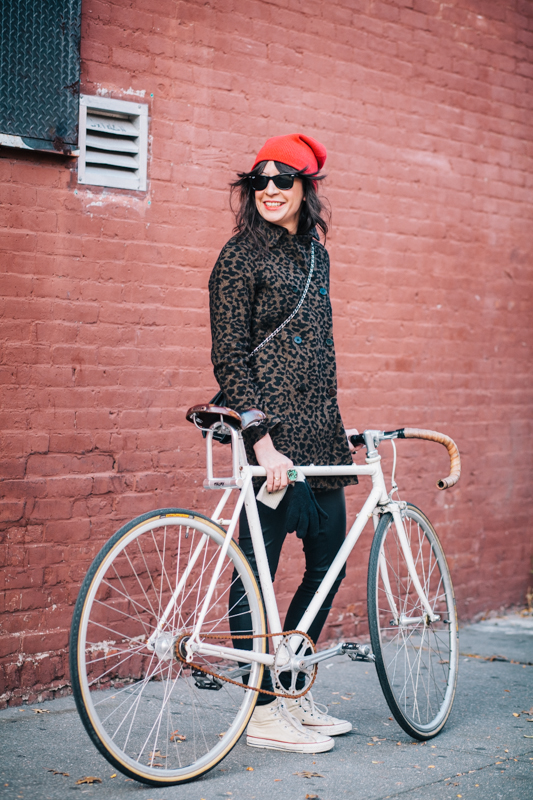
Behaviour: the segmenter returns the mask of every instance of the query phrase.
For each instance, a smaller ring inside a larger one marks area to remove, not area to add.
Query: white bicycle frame
[[[225,490],[211,518],[218,526],[227,525],[227,532],[205,597],[193,631],[185,646],[188,662],[192,662],[195,655],[216,656],[232,661],[248,663],[252,661],[273,667],[275,655],[240,649],[201,641],[201,631],[243,504],[246,510],[268,624],[271,632],[282,632],[282,626],[267,558],[252,480],[253,477],[266,477],[265,468],[248,465],[241,432],[224,425],[224,432],[232,434],[232,477],[215,477],[213,473],[213,427],[207,433],[206,439],[207,455],[207,478],[204,482],[204,488]],[[372,483],[371,490],[330,567],[297,627],[297,631],[307,632],[328,593],[362,533],[369,519],[373,517],[376,527],[378,520],[375,511],[392,513],[412,583],[426,612],[429,621],[434,622],[441,618],[433,613],[419,579],[403,522],[400,504],[392,501],[387,493],[381,465],[381,456],[372,448],[363,465],[331,466],[304,466],[299,468],[306,477],[321,476],[370,476]],[[148,643],[154,646],[167,621],[187,579],[207,543],[208,536],[203,534],[173,594]],[[422,618],[411,618],[399,614],[392,594],[385,557],[381,555],[380,570],[393,619],[396,625],[418,624]],[[222,519],[221,514],[233,490],[239,490],[240,494],[230,520]],[[304,658],[306,666],[337,654],[336,648]],[[296,652],[302,639],[295,634],[290,641],[292,652]],[[277,649],[282,637],[282,633],[273,636],[273,651]],[[288,660],[287,656],[277,662],[282,664]]]

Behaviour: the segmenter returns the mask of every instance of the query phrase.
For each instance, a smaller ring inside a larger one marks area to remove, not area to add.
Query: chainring
[[[281,664],[278,668],[278,674],[274,672],[275,685],[285,691],[272,691],[263,689],[259,687],[252,687],[221,674],[208,669],[203,665],[187,661],[185,650],[181,648],[186,639],[190,638],[191,633],[185,631],[176,640],[174,646],[175,658],[189,668],[198,670],[217,679],[258,693],[265,694],[275,697],[290,698],[295,699],[303,696],[310,690],[316,679],[319,664],[314,664],[309,670],[309,682],[307,682],[303,691],[295,692],[295,686],[297,675],[303,671],[292,672],[291,691],[287,691],[279,682],[278,675],[289,670],[283,668]],[[284,642],[292,636],[297,635],[308,641],[308,646],[315,653],[315,646],[313,640],[304,632],[294,630],[276,634],[274,633],[237,635],[232,633],[222,634],[202,634],[202,639],[216,640],[232,638],[232,640],[243,639],[262,638],[266,639],[281,636],[283,640],[276,652],[275,659],[277,658],[281,647],[288,648],[293,652],[289,645]]]

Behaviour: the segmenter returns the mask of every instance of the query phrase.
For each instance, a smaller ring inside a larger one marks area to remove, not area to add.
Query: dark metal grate
[[[0,132],[41,141],[41,145],[68,152],[78,139],[79,82],[80,66],[80,32],[81,0],[0,0]],[[40,147],[37,142],[28,142],[29,146]]]

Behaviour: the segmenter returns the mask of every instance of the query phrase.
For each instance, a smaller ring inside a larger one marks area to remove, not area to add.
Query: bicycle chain
[[[203,666],[192,662],[188,662],[181,654],[179,650],[182,640],[191,634],[185,633],[178,637],[174,646],[174,651],[177,659],[187,666],[198,670],[219,680],[230,683],[234,685],[260,693],[276,697],[297,699],[305,695],[311,688],[316,680],[318,668],[318,664],[313,664],[314,672],[311,681],[304,691],[298,694],[290,694],[271,691],[256,687],[252,687],[234,680],[226,676],[221,675],[209,670]],[[315,646],[313,641],[306,633],[295,630],[279,633],[248,635],[231,635],[231,640],[240,639],[271,638],[278,636],[287,636],[295,634],[304,637],[311,645],[313,652],[315,652]],[[224,638],[220,635],[212,634],[202,634],[202,639],[219,639]]]

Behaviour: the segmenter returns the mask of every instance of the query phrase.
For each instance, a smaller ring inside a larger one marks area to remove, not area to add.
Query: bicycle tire
[[[227,532],[208,518],[188,510],[170,508],[149,512],[127,523],[108,541],[95,558],[82,585],[73,616],[70,645],[70,665],[73,691],[79,715],[94,745],[113,766],[132,779],[155,786],[181,784],[205,774],[224,758],[239,740],[255,707],[257,692],[222,682],[217,691],[199,687],[199,677],[174,655],[176,637],[193,629]],[[251,567],[240,549],[232,540],[200,633],[220,635],[222,644],[231,645],[231,610],[228,606],[229,587],[238,580],[248,600],[250,616],[245,632],[263,635],[266,630],[261,594]],[[173,603],[156,648],[150,651],[147,642],[201,541],[200,554]],[[216,672],[241,666],[214,656],[195,656],[195,662]],[[264,667],[252,661],[248,678],[249,687],[260,687]],[[265,638],[251,639],[254,651],[265,652]]]
[[[434,737],[442,730],[451,712],[456,688],[459,652],[457,619],[453,586],[443,550],[435,530],[425,515],[415,506],[408,503],[404,513],[404,525],[419,578],[433,612],[440,615],[440,621],[430,622],[410,577],[391,512],[384,514],[376,529],[370,553],[368,577],[368,614],[371,639],[379,681],[392,714],[404,731],[414,738],[423,741]],[[382,553],[386,570],[379,567]]]

